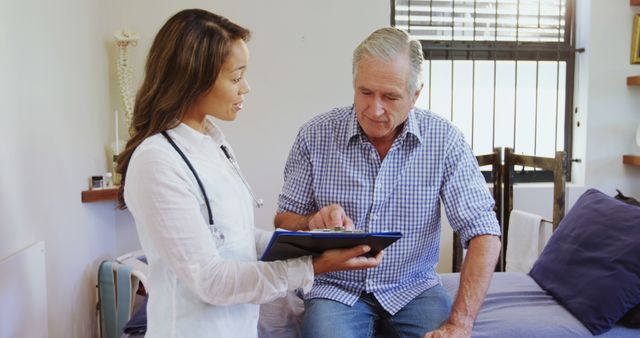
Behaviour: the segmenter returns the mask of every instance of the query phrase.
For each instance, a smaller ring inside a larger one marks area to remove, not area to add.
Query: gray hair
[[[366,55],[385,61],[391,61],[401,56],[408,54],[410,63],[410,75],[407,88],[410,95],[414,93],[421,83],[422,63],[424,59],[421,45],[419,41],[413,38],[406,32],[397,28],[391,27],[385,27],[375,31],[370,35],[354,50],[353,57],[352,71],[354,84],[357,76],[357,66],[362,57]]]

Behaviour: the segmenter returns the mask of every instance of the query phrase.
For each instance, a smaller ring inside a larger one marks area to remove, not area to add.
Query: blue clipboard
[[[368,257],[373,256],[393,243],[402,237],[401,232],[376,232],[372,233],[362,232],[337,232],[275,231],[264,253],[260,259],[262,261],[271,261],[289,259],[307,255],[317,256],[326,250],[348,248],[365,244],[371,246],[371,250],[364,255]]]

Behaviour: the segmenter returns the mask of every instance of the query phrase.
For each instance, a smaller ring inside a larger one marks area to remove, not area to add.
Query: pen
[[[223,152],[228,159],[229,160],[232,162],[234,162],[233,158],[232,158],[230,153],[226,146],[225,145],[221,145],[220,147]]]

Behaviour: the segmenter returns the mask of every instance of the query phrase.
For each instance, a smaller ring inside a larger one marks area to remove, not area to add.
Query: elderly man
[[[475,318],[484,299],[498,255],[500,229],[493,211],[494,201],[489,193],[472,152],[461,133],[449,121],[414,106],[422,88],[421,71],[423,57],[421,44],[399,29],[383,28],[374,32],[355,49],[353,57],[354,106],[333,109],[312,119],[301,128],[290,153],[284,173],[285,180],[275,220],[275,226],[292,230],[343,227],[373,232],[400,231],[404,237],[386,250],[382,263],[376,268],[368,270],[328,273],[316,278],[313,288],[305,297],[304,337],[422,337],[470,337]],[[441,200],[452,226],[468,249],[461,275],[459,291],[453,303],[440,283],[435,268],[438,262],[441,227],[440,216]]]

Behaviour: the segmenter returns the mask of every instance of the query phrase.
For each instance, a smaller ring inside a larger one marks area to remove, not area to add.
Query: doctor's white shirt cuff
[[[289,290],[294,290],[301,287],[304,293],[308,293],[313,285],[314,277],[313,265],[311,256],[304,256],[297,259],[291,259],[286,261],[287,267],[287,275]]]

